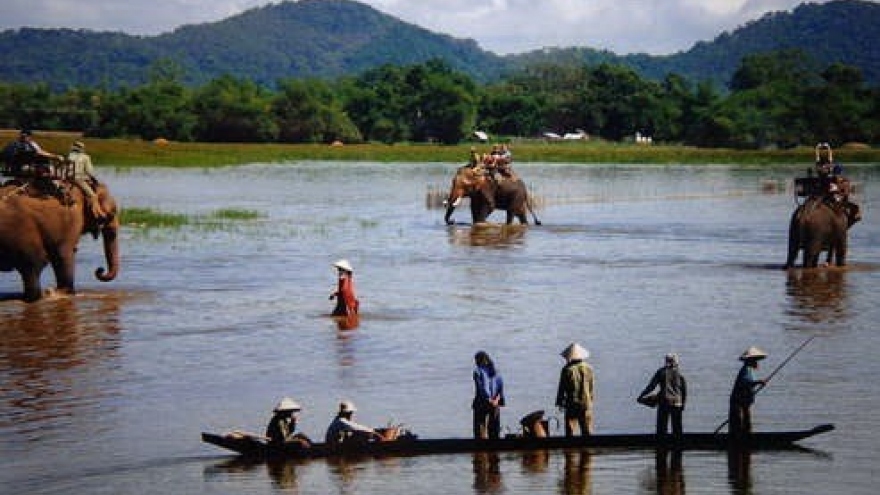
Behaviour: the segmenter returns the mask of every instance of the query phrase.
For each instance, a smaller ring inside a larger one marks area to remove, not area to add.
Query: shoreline
[[[465,143],[457,145],[419,144],[352,144],[346,145],[255,143],[188,143],[159,140],[82,138],[79,133],[44,131],[35,131],[35,139],[45,150],[58,154],[66,154],[72,142],[79,139],[83,141],[96,166],[137,167],[141,166],[193,168],[220,167],[254,163],[282,163],[300,161],[367,161],[383,163],[442,163],[465,164],[472,146],[481,152],[488,152],[492,143]],[[685,146],[657,144],[613,143],[594,141],[559,141],[523,140],[510,143],[516,163],[536,162],[576,164],[689,165],[734,165],[749,166],[798,165],[811,166],[815,151],[809,146],[780,150],[741,150],[718,148],[698,148]],[[843,164],[880,164],[880,150],[859,144],[835,148],[835,158]],[[18,131],[2,130],[0,138],[4,144],[15,139]]]

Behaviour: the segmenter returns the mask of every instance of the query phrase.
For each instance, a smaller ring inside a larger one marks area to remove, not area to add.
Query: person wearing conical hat
[[[355,293],[353,278],[353,268],[347,259],[340,259],[332,265],[337,269],[338,281],[337,290],[330,295],[329,300],[336,299],[336,306],[332,313],[333,316],[350,316],[358,314],[359,308],[359,301]]]
[[[750,346],[739,358],[743,363],[736,377],[730,397],[729,424],[729,431],[732,437],[742,437],[750,434],[752,430],[751,413],[751,407],[754,402],[756,393],[766,384],[765,380],[755,378],[754,372],[759,366],[759,361],[767,357],[767,353],[755,346]]]
[[[270,445],[278,446],[291,445],[296,445],[302,447],[309,447],[312,441],[304,435],[295,431],[299,412],[301,411],[301,407],[296,401],[289,397],[283,397],[273,410],[273,415],[266,429],[266,437],[268,437]]]
[[[340,404],[339,410],[336,416],[329,426],[326,432],[325,439],[326,445],[337,448],[345,444],[362,444],[372,440],[382,441],[382,436],[374,429],[358,423],[353,420],[353,414],[357,410],[353,402],[344,399]]]
[[[557,392],[556,405],[565,414],[565,436],[573,436],[577,429],[582,436],[587,436],[593,433],[593,419],[592,408],[594,397],[594,375],[592,367],[585,361],[589,356],[589,352],[578,343],[572,343],[559,354],[567,361],[561,370]]]

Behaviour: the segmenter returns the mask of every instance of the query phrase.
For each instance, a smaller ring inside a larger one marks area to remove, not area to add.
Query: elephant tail
[[[531,214],[535,225],[542,225],[542,222],[538,218],[534,211],[532,198],[530,194],[527,194],[526,201],[525,203],[528,210]]]

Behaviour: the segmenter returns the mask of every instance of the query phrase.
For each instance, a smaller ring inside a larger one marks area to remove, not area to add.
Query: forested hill
[[[160,36],[133,36],[121,33],[97,32],[85,30],[25,28],[0,32],[0,53],[7,53],[0,67],[0,82],[45,82],[53,86],[137,85],[146,81],[152,67],[170,61],[182,69],[182,81],[191,84],[200,84],[225,74],[250,79],[264,85],[272,85],[280,79],[295,77],[333,77],[360,73],[367,69],[387,64],[410,65],[436,58],[444,59],[450,66],[484,80],[497,78],[505,64],[501,58],[480,48],[475,41],[459,39],[435,33],[384,14],[364,4],[348,0],[302,0],[295,2],[287,1],[256,8],[218,22],[184,26]]]
[[[366,5],[350,0],[304,0],[283,2],[256,8],[218,22],[184,26],[160,36],[133,36],[122,33],[81,30],[24,28],[0,32],[0,52],[6,54],[0,67],[0,82],[44,82],[58,88],[77,86],[133,86],[145,83],[156,68],[180,67],[180,79],[187,84],[200,84],[225,74],[250,79],[267,86],[285,78],[330,77],[361,74],[364,70],[386,64],[409,65],[437,58],[481,81],[490,81],[511,70],[537,63],[620,63],[631,67],[645,77],[659,80],[671,71],[696,81],[711,80],[724,87],[745,55],[781,49],[797,48],[823,66],[837,61],[860,68],[870,85],[880,83],[880,4],[861,0],[840,0],[824,4],[803,4],[792,11],[769,14],[711,41],[699,42],[689,50],[666,56],[623,55],[586,48],[558,48],[502,57],[481,49],[476,42],[435,33],[382,13]]]
[[[537,51],[508,57],[508,61],[518,67],[544,62],[594,64],[600,62],[617,63],[631,67],[644,77],[659,80],[669,73],[676,73],[694,81],[712,80],[719,87],[726,86],[745,55],[792,49],[801,51],[822,68],[836,62],[860,68],[866,81],[880,86],[880,4],[861,0],[838,0],[824,4],[804,3],[792,10],[770,13],[731,32],[722,33],[712,41],[698,42],[689,50],[666,56],[654,56],[639,54],[619,56],[613,53],[586,48],[569,48]]]
[[[724,33],[710,42],[700,42],[686,52],[666,57],[651,57],[654,67],[639,69],[636,56],[626,58],[643,76],[655,78],[671,71],[692,79],[710,79],[727,83],[743,57],[750,54],[785,49],[799,49],[823,67],[837,62],[860,68],[866,80],[873,85],[880,85],[880,4],[861,0],[839,0],[823,4],[804,3],[789,12],[771,13],[730,33]]]

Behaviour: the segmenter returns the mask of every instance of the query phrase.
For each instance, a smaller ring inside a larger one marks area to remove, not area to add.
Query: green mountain
[[[861,0],[839,0],[824,4],[804,3],[789,12],[768,13],[760,19],[749,23],[730,33],[723,33],[710,42],[700,42],[686,52],[664,57],[636,56],[624,57],[625,62],[647,77],[659,78],[671,71],[691,79],[706,80],[727,84],[743,57],[750,54],[786,49],[799,49],[823,67],[836,62],[861,68],[866,80],[875,86],[880,83],[880,4]]]
[[[139,85],[148,80],[150,72],[159,66],[167,68],[169,60],[181,69],[183,82],[197,85],[225,74],[251,79],[266,86],[285,78],[314,77],[330,78],[356,74],[384,64],[409,65],[437,58],[483,82],[494,80],[507,72],[536,63],[618,63],[630,66],[645,77],[660,80],[671,71],[696,81],[710,80],[724,87],[745,55],[781,49],[799,48],[823,66],[837,61],[860,68],[869,84],[880,84],[880,15],[879,3],[860,0],[839,0],[823,4],[803,4],[790,12],[774,12],[709,41],[699,42],[686,51],[660,57],[643,54],[622,55],[586,48],[564,48],[536,51],[503,57],[481,49],[475,41],[435,33],[382,13],[366,5],[350,0],[304,0],[266,5],[218,22],[185,26],[158,36],[133,36],[122,33],[64,29],[17,29],[0,32],[0,51],[7,54],[0,66],[0,82],[45,82],[54,87]]]
[[[434,33],[384,14],[364,4],[348,0],[301,0],[267,5],[218,22],[184,26],[160,36],[132,36],[121,33],[94,32],[86,30],[24,28],[0,32],[0,52],[16,54],[0,65],[0,80],[10,82],[46,82],[56,87],[87,85],[138,85],[148,80],[151,66],[171,60],[182,69],[184,82],[199,84],[225,74],[248,78],[264,85],[272,85],[280,79],[294,77],[339,77],[386,64],[405,65],[417,64],[433,58],[443,58],[452,67],[484,80],[497,78],[505,65],[500,58],[479,48],[476,42]]]
[[[791,11],[769,13],[731,32],[723,33],[710,42],[699,42],[686,51],[664,56],[637,54],[619,56],[611,52],[594,50],[589,48],[566,48],[543,50],[508,56],[507,61],[517,68],[537,63],[583,63],[592,64],[607,62],[627,65],[646,78],[660,80],[670,73],[675,73],[695,81],[711,81],[720,87],[726,86],[745,55],[787,49],[800,49],[822,67],[838,62],[861,68],[866,81],[874,85],[880,84],[880,4],[862,0],[839,0],[823,4],[804,3]]]

